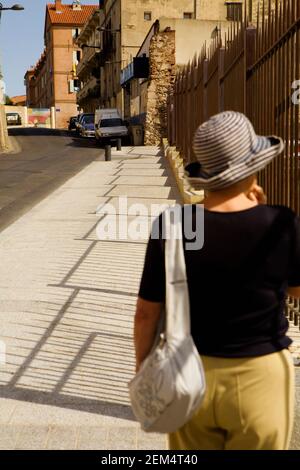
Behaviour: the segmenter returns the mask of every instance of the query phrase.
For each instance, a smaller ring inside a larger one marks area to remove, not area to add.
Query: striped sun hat
[[[190,185],[197,189],[203,189],[211,191],[216,191],[230,186],[258,172],[264,168],[277,156],[284,150],[284,144],[282,139],[278,137],[265,137],[256,135],[253,126],[247,117],[243,114],[231,111],[227,111],[214,116],[197,129],[194,139],[193,148],[197,161],[189,165],[185,168],[187,177]]]

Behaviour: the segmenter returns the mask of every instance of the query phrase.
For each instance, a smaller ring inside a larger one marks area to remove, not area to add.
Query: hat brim
[[[234,164],[224,171],[210,178],[204,176],[201,171],[201,164],[190,164],[185,169],[185,175],[190,185],[196,189],[202,189],[210,191],[215,191],[229,187],[264,169],[271,161],[283,152],[285,146],[283,141],[281,138],[273,136],[267,137],[257,136],[257,143],[256,148],[252,150],[251,154],[238,164]]]

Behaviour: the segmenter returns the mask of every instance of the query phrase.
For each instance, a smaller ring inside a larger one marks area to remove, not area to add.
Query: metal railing
[[[242,22],[233,22],[224,40],[219,33],[209,48],[205,43],[199,56],[177,73],[175,84],[168,97],[168,138],[170,145],[176,146],[186,163],[194,160],[192,149],[193,136],[197,127],[209,117],[224,110],[233,110],[245,113],[253,123],[258,134],[267,135],[279,135],[284,139],[286,146],[285,152],[260,174],[260,181],[266,192],[270,204],[282,204],[290,207],[300,216],[300,98],[299,93],[300,67],[300,0],[276,0],[275,3],[267,0],[259,7],[256,27],[249,23],[245,17]],[[300,301],[290,298],[287,305],[287,314],[294,325],[299,325],[300,313]]]

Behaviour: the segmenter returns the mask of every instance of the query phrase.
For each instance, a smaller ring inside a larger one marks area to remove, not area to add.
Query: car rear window
[[[111,127],[115,127],[122,126],[123,124],[122,120],[120,119],[103,119],[100,124],[100,128]]]
[[[85,118],[92,116],[94,117],[94,115],[92,114],[82,114],[79,119],[80,123],[83,119],[87,119]]]
[[[86,124],[90,124],[94,123],[94,115],[91,115],[83,117],[82,122]]]

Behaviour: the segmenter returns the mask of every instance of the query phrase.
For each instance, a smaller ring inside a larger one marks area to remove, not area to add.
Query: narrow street
[[[1,157],[1,184],[5,181],[2,203],[5,216],[1,218],[2,230],[0,237],[0,339],[6,346],[6,364],[0,366],[0,449],[165,449],[164,436],[147,435],[141,431],[130,410],[127,385],[134,373],[133,325],[136,297],[145,253],[146,241],[118,240],[99,240],[95,231],[101,217],[95,213],[100,203],[108,202],[117,208],[120,224],[128,214],[127,210],[119,214],[118,197],[128,195],[128,203],[143,203],[147,208],[152,204],[171,204],[179,199],[177,188],[157,147],[124,148],[122,152],[113,151],[113,162],[101,161],[101,149],[74,146],[70,136],[45,133],[39,131],[36,136],[29,134],[16,137],[25,150],[20,154]]]
[[[17,146],[21,147],[21,153],[1,155],[0,162],[0,231],[2,230],[71,177],[93,161],[105,159],[103,149],[97,147],[93,141],[76,138],[75,134],[47,129],[37,128],[12,128],[9,132]]]

